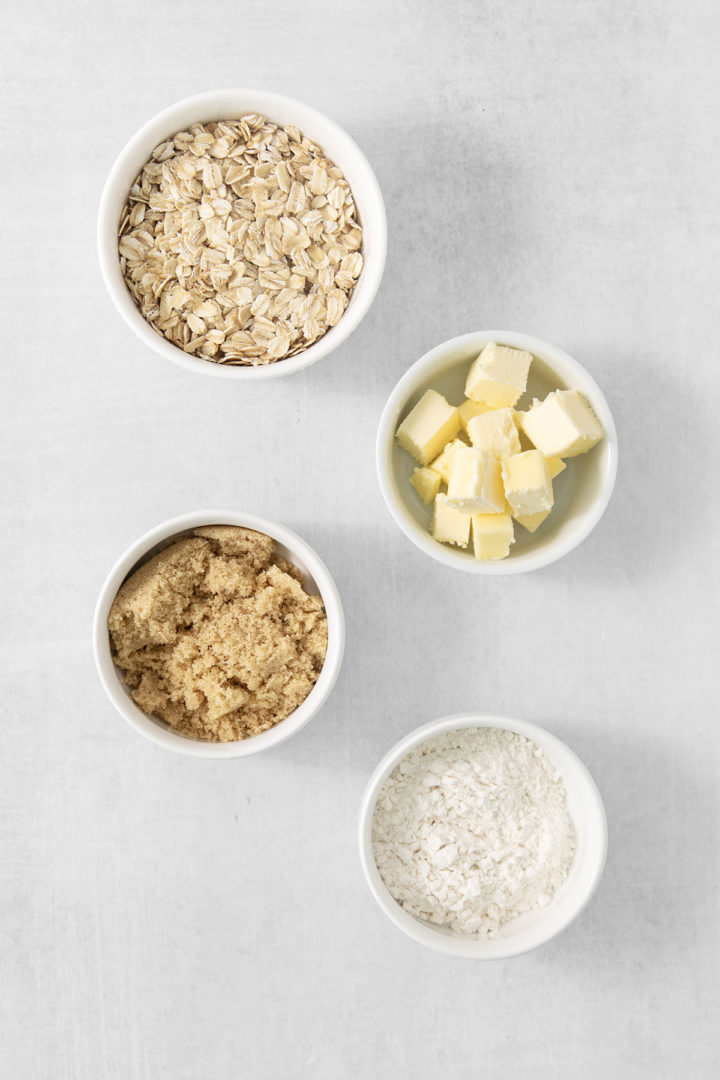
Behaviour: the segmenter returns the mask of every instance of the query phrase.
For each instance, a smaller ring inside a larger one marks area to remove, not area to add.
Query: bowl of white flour
[[[523,953],[551,939],[569,925],[590,900],[602,876],[607,850],[607,822],[601,797],[586,767],[564,743],[538,726],[525,721],[476,714],[445,717],[416,729],[393,747],[376,768],[365,791],[360,814],[359,841],[362,866],[372,894],[385,914],[411,938],[438,951],[480,959],[503,958]]]

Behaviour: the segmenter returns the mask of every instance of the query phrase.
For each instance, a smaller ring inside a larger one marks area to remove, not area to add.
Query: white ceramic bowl
[[[420,358],[395,385],[382,414],[377,437],[376,454],[378,477],[385,501],[398,526],[418,548],[445,565],[477,574],[511,574],[537,569],[557,560],[581,543],[598,523],[611,497],[616,477],[618,452],[616,429],[609,406],[596,383],[578,362],[556,347],[524,334],[498,330],[473,332],[444,342]],[[492,341],[530,351],[533,355],[527,392],[517,405],[523,409],[535,397],[542,398],[553,389],[579,389],[590,402],[605,430],[605,438],[590,452],[568,460],[567,468],[554,482],[556,503],[549,517],[534,535],[516,525],[515,540],[507,559],[479,561],[471,551],[440,544],[430,535],[431,507],[425,507],[408,480],[416,463],[394,438],[398,425],[429,387],[440,391],[453,405],[463,401],[465,380],[471,362],[485,345]]]
[[[387,229],[383,199],[377,180],[367,160],[357,145],[339,126],[319,112],[293,99],[265,91],[246,89],[230,89],[210,92],[187,98],[164,110],[149,121],[131,138],[113,165],[102,194],[98,216],[98,252],[103,276],[112,300],[125,321],[150,348],[188,370],[240,381],[279,377],[301,370],[332,352],[353,332],[369,309],[382,279],[386,259]],[[158,334],[142,316],[125,284],[120,269],[117,232],[120,216],[132,184],[155,147],[168,137],[196,122],[237,118],[246,113],[259,113],[282,125],[293,124],[317,143],[342,170],[352,189],[363,234],[364,267],[343,317],[319,341],[294,356],[263,366],[231,366],[193,357]]]
[[[545,730],[530,722],[485,715],[470,714],[447,717],[427,724],[410,733],[389,751],[374,771],[362,799],[359,826],[359,844],[362,867],[371,892],[380,907],[393,923],[415,941],[441,952],[477,959],[500,959],[526,952],[546,942],[566,928],[589,902],[602,876],[607,852],[607,825],[604,807],[595,783],[583,764],[565,744]],[[382,881],[373,857],[371,835],[376,800],[385,781],[401,760],[419,745],[445,732],[474,727],[499,728],[522,734],[540,746],[553,761],[566,786],[568,809],[576,831],[577,850],[568,876],[547,907],[527,913],[502,927],[492,939],[477,939],[413,917],[396,902]]]
[[[180,516],[155,527],[132,544],[112,568],[102,588],[96,607],[93,626],[93,642],[96,665],[102,683],[113,705],[130,725],[154,743],[180,753],[203,758],[226,759],[250,755],[279,744],[303,728],[320,709],[330,694],[340,670],[344,648],[344,616],[338,591],[328,570],[316,553],[297,535],[283,526],[257,516],[225,510],[210,510]],[[181,539],[197,527],[216,524],[240,526],[267,534],[276,541],[276,552],[299,567],[303,573],[305,590],[322,596],[328,621],[328,647],[322,670],[308,697],[287,717],[268,730],[250,738],[230,743],[212,743],[195,740],[175,732],[162,721],[146,714],[134,702],[119,670],[113,662],[107,625],[109,611],[120,586],[132,571],[166,546],[170,539]]]

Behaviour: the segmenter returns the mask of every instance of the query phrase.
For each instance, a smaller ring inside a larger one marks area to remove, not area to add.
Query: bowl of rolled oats
[[[360,323],[377,293],[385,265],[387,225],[381,191],[369,163],[354,141],[335,123],[317,111],[290,98],[263,91],[225,90],[189,97],[158,114],[136,133],[115,161],[102,194],[98,219],[98,250],[103,276],[111,297],[125,321],[149,347],[187,369],[228,378],[247,379],[286,375],[310,365],[336,349]]]

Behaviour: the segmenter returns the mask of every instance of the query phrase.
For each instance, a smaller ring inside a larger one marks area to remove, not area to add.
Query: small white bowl
[[[188,370],[240,381],[274,378],[299,371],[331,353],[356,329],[369,309],[382,279],[386,259],[387,229],[384,205],[378,182],[365,156],[348,134],[323,114],[291,98],[268,92],[249,89],[228,89],[205,93],[185,99],[162,111],[144,125],[129,141],[112,167],[101,197],[98,215],[98,250],[102,274],[111,297],[124,320],[151,349]],[[132,184],[157,145],[170,136],[194,123],[237,118],[248,113],[258,113],[281,125],[293,124],[319,145],[331,160],[341,168],[352,190],[363,232],[363,268],[346,310],[337,324],[315,343],[300,353],[272,364],[253,367],[221,364],[191,356],[158,334],[142,316],[122,277],[118,252],[118,224]]]
[[[530,722],[485,715],[453,715],[429,723],[408,734],[387,753],[371,776],[362,800],[359,824],[359,843],[361,864],[372,894],[380,907],[396,926],[417,942],[444,953],[476,959],[500,959],[526,952],[546,942],[566,928],[589,902],[602,876],[607,852],[607,823],[604,807],[595,783],[584,765],[566,745],[545,730]],[[379,792],[392,771],[408,753],[423,743],[457,728],[491,727],[516,732],[532,740],[548,754],[562,777],[566,788],[568,810],[576,832],[576,853],[567,878],[548,906],[525,914],[502,927],[494,937],[488,939],[472,937],[412,916],[393,898],[381,878],[374,859],[371,840],[372,821]]]
[[[379,483],[387,506],[399,527],[418,548],[445,565],[476,574],[506,575],[537,569],[561,558],[582,542],[597,524],[608,505],[616,479],[618,452],[616,429],[609,406],[596,383],[578,362],[555,346],[523,334],[499,330],[471,333],[446,341],[421,357],[403,376],[393,390],[382,413],[377,437],[376,458]],[[519,403],[520,408],[556,389],[578,389],[587,398],[603,426],[606,437],[588,453],[568,460],[567,468],[555,481],[556,503],[550,515],[534,535],[517,525],[509,556],[503,560],[476,560],[471,549],[454,548],[434,540],[430,533],[431,507],[425,506],[408,480],[417,462],[396,442],[395,433],[399,424],[428,388],[436,389],[455,405],[463,401],[465,380],[471,362],[485,345],[492,341],[530,351],[533,355],[527,391]]]
[[[297,535],[283,526],[257,516],[225,510],[210,510],[187,514],[160,524],[133,543],[115,564],[104,583],[96,606],[93,625],[93,642],[96,665],[103,686],[115,708],[133,728],[158,745],[185,755],[216,759],[226,759],[247,756],[284,742],[307,724],[327,700],[338,676],[343,656],[345,635],[343,611],[338,591],[328,570],[316,553]],[[276,553],[295,564],[303,572],[306,591],[322,596],[328,621],[328,647],[322,670],[308,697],[287,717],[270,729],[250,738],[228,743],[214,743],[195,740],[173,731],[166,723],[143,712],[135,703],[112,657],[107,621],[112,603],[121,585],[133,570],[166,547],[169,539],[181,539],[197,527],[217,524],[239,526],[267,534],[276,541]]]

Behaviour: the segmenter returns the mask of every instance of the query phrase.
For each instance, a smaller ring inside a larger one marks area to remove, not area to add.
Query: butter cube
[[[494,514],[477,514],[471,515],[472,527],[473,546],[475,557],[481,560],[506,558],[509,553],[511,545],[514,541],[514,532],[512,518],[508,513]]]
[[[439,490],[441,479],[440,475],[432,469],[427,467],[414,468],[410,481],[425,505],[432,502]]]
[[[579,391],[573,389],[553,391],[541,402],[535,401],[529,411],[524,414],[522,422],[524,432],[536,447],[547,457],[568,458],[587,452],[601,440],[604,434],[602,426],[584,397]]]
[[[454,453],[452,468],[448,485],[448,500],[450,505],[467,513],[502,513],[505,508],[505,496],[500,463],[491,453],[471,447],[459,446]]]
[[[458,411],[463,429],[467,432],[468,424],[469,420],[473,417],[484,413],[490,410],[490,406],[474,401],[467,397],[458,408]]]
[[[447,486],[451,469],[455,451],[457,447],[467,445],[459,438],[453,440],[445,447],[440,455],[431,462],[430,468],[438,474]]]
[[[533,514],[516,516],[515,520],[529,532],[533,534],[550,514],[550,509]]]
[[[502,468],[503,481],[507,500],[515,517],[535,514],[552,508],[554,501],[551,478],[545,457],[537,450],[532,450],[504,458]]]
[[[490,343],[484,347],[471,366],[466,382],[465,393],[468,398],[497,408],[514,405],[526,390],[528,374],[533,355],[526,351],[503,346],[496,343]]]
[[[468,433],[472,443],[476,448],[488,451],[499,457],[521,453],[519,434],[513,416],[513,410],[507,406],[475,416],[468,422]]]
[[[514,413],[514,419],[518,431],[521,449],[521,451],[529,450],[534,448],[534,445],[524,432],[523,423],[523,419],[526,413],[521,411],[515,410]]]
[[[460,420],[457,408],[451,406],[443,396],[429,388],[400,425],[396,433],[399,444],[413,456],[421,466],[425,466],[440,453],[446,443],[456,436],[460,428]]]
[[[440,493],[435,497],[431,531],[434,538],[441,542],[463,547],[467,547],[469,541],[471,520],[469,515],[458,510],[450,505],[446,495]]]
[[[534,514],[522,515],[513,515],[515,520],[529,532],[534,533],[550,514],[550,510],[545,510]],[[546,462],[551,480],[567,468],[566,463],[561,459],[557,457],[547,458]]]

